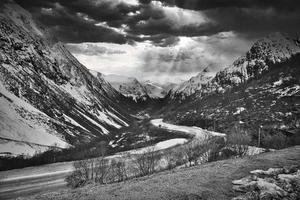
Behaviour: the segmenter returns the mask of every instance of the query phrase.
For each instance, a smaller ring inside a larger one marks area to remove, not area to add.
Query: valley
[[[298,165],[300,146],[296,146],[290,148],[258,155],[253,157],[249,157],[220,161],[206,164],[186,169],[177,170],[172,172],[168,171],[158,173],[148,177],[139,178],[127,181],[124,183],[117,183],[99,186],[95,185],[89,185],[78,190],[65,189],[61,188],[64,186],[58,184],[57,187],[51,187],[52,192],[49,192],[45,194],[38,194],[30,197],[22,196],[21,199],[52,199],[97,198],[100,194],[103,199],[137,199],[141,198],[148,199],[161,199],[163,198],[178,199],[190,197],[204,197],[208,199],[230,199],[234,196],[234,192],[231,187],[231,181],[241,178],[248,174],[251,170],[260,169],[267,169],[271,167],[280,167],[294,165]],[[5,198],[18,196],[18,193],[6,193]],[[174,187],[179,188],[178,192],[172,192]],[[49,191],[49,187],[48,188],[43,192]],[[143,189],[140,188],[144,185]]]
[[[210,16],[194,9],[184,15],[185,9],[157,1],[139,1],[93,2],[81,8],[77,1],[50,1],[41,7],[33,1],[27,5],[34,7],[28,10],[20,6],[28,7],[20,1],[4,0],[0,2],[0,199],[48,199],[54,200],[65,199],[179,199],[229,199],[240,200],[238,195],[251,196],[242,200],[275,199],[287,199],[296,200],[299,195],[300,171],[300,38],[272,31],[251,37],[234,31],[225,31],[207,35],[195,36],[193,32],[188,36],[184,36],[196,23],[198,32]],[[141,31],[151,22],[160,30],[145,34]],[[174,29],[159,25],[160,19],[168,24],[181,18]],[[235,190],[233,184],[245,181],[246,189]],[[90,8],[95,18],[85,14],[85,8],[92,6],[98,9]],[[276,171],[281,172],[266,178],[263,173]],[[80,23],[78,31],[69,30],[75,23]],[[61,41],[61,36],[68,31],[71,37]],[[109,9],[103,13],[98,11],[108,5]],[[41,12],[41,19],[30,12]],[[62,22],[51,23],[64,15]],[[167,36],[159,33],[168,28]],[[201,16],[202,22],[191,20]],[[119,20],[124,17],[127,21],[122,24]],[[259,174],[251,175],[253,170],[258,170]],[[92,40],[95,35],[103,40]],[[109,23],[109,18],[114,18],[114,23]],[[184,26],[184,32],[176,31]],[[59,30],[62,26],[68,26],[63,30]],[[138,21],[132,20],[137,15]],[[185,24],[190,19],[193,23]],[[86,30],[88,34],[81,35]],[[268,168],[281,168],[273,170]]]
[[[31,167],[0,172],[1,181],[0,184],[1,187],[0,194],[1,199],[10,199],[19,197],[21,195],[23,196],[54,191],[66,187],[65,179],[73,170],[73,162],[58,162],[60,163],[49,164],[35,167]],[[159,129],[165,130],[178,136],[182,135],[186,137],[187,134],[191,139],[179,138],[166,140],[147,147],[117,153],[111,156],[107,156],[106,159],[120,158],[124,157],[125,158],[131,155],[131,158],[127,162],[133,165],[132,160],[135,154],[140,154],[144,152],[149,148],[154,147],[155,151],[163,151],[166,149],[175,148],[185,143],[189,143],[193,140],[205,140],[209,136],[225,137],[225,134],[207,131],[197,127],[178,126],[162,122],[162,119],[154,119],[150,121],[152,125]]]

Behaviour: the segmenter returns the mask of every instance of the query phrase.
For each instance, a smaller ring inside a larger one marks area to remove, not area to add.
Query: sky
[[[179,82],[186,80],[200,72],[207,67],[212,71],[216,72],[229,65],[237,58],[245,53],[255,41],[272,33],[279,32],[294,37],[300,35],[300,0],[159,0],[155,1],[147,0],[14,0],[26,9],[55,35],[59,41],[63,42],[73,55],[88,68],[107,74],[116,74],[135,77],[141,80],[150,80],[161,83],[170,82]]]

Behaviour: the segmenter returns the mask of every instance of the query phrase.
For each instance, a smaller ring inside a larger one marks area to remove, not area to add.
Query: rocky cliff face
[[[127,125],[130,118],[123,107],[118,104],[118,99],[123,97],[100,76],[94,76],[67,51],[63,44],[55,42],[54,38],[44,29],[34,21],[29,13],[14,3],[5,3],[1,6],[0,19],[0,109],[0,135],[1,143],[0,152],[6,154],[33,154],[37,150],[44,150],[53,145],[63,148],[92,140],[98,137],[108,140],[110,131]]]

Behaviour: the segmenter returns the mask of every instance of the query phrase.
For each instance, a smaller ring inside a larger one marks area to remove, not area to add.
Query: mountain
[[[183,99],[193,94],[198,94],[199,97],[204,94],[208,94],[212,92],[223,92],[227,89],[240,84],[252,78],[256,78],[265,72],[269,70],[269,65],[283,62],[290,58],[294,55],[300,52],[299,45],[299,40],[290,38],[279,33],[274,33],[257,41],[246,54],[233,62],[233,64],[216,73],[210,71],[206,68],[196,76],[174,88],[170,96],[173,98],[175,97]]]
[[[174,84],[166,83],[168,84],[160,84],[153,82],[149,80],[141,82],[136,79],[137,78],[113,74],[105,75],[102,74],[102,77],[108,82],[117,90],[125,96],[128,97],[132,98],[136,101],[145,101],[151,99],[157,99],[164,98],[172,87],[174,87]],[[96,73],[95,71],[91,71],[91,73]]]
[[[197,75],[186,81],[178,85],[171,90],[170,97],[174,99],[174,98],[183,99],[193,94],[198,91],[200,91],[202,87],[202,85],[204,85],[210,81],[211,81],[215,74],[215,72],[210,71],[208,67],[201,72]]]
[[[43,151],[52,146],[64,148],[92,141],[97,138],[109,141],[111,131],[128,125],[131,118],[125,105],[119,103],[124,97],[100,76],[93,76],[86,67],[79,63],[72,54],[45,29],[37,23],[27,11],[11,1],[2,1],[0,8],[0,112],[0,153],[6,155],[12,155],[27,154],[32,155],[38,151]]]
[[[129,97],[136,101],[142,100],[140,101],[145,101],[150,98],[149,97],[147,90],[136,78],[118,75],[112,74],[108,74],[110,75],[102,75],[104,79],[108,82],[118,91],[122,94],[127,97]]]
[[[163,85],[153,82],[149,80],[142,82],[143,85],[146,89],[148,96],[149,96],[154,99],[160,98],[164,98],[167,94],[170,89],[168,87],[171,85]]]
[[[188,91],[192,91],[189,96],[179,100],[169,98],[168,108],[164,108],[164,112],[167,113],[165,120],[180,124],[201,126],[203,128],[209,128],[216,129],[221,132],[230,133],[237,127],[242,128],[251,135],[257,141],[257,133],[260,128],[272,137],[278,133],[284,133],[284,135],[289,135],[300,136],[299,132],[300,126],[300,67],[300,40],[291,38],[277,33],[268,36],[257,41],[244,56],[240,57],[229,66],[220,71],[206,83],[202,84],[197,88],[193,90],[183,90],[183,92]],[[191,83],[187,84],[186,88],[193,88],[192,80]]]

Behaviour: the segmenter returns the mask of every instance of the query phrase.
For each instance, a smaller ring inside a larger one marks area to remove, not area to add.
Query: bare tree
[[[105,184],[107,182],[106,179],[110,169],[110,166],[108,160],[103,157],[98,157],[100,158],[97,158],[95,162],[96,162],[95,171],[95,182],[102,184]]]
[[[110,173],[110,182],[120,182],[126,180],[128,178],[127,174],[127,170],[125,161],[122,159],[114,159],[111,161],[110,168],[111,168]]]
[[[89,165],[89,161],[87,160],[81,160],[73,163],[74,171],[68,176],[66,178],[67,185],[73,188],[79,187],[84,185],[89,179],[89,169],[90,171]]]
[[[161,157],[161,154],[157,151],[155,151],[154,147],[149,147],[144,153],[137,155],[134,161],[135,165],[136,163],[137,168],[139,171],[139,175],[142,176],[148,175],[153,173],[155,172],[155,168],[157,165]]]

